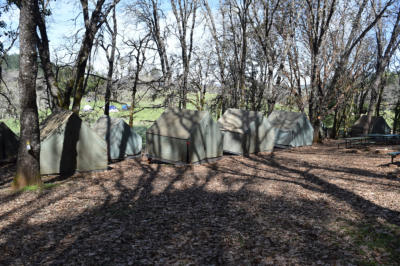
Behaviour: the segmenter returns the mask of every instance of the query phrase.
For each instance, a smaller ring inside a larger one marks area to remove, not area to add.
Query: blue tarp
[[[124,104],[123,106],[122,104],[122,110],[128,110],[130,107],[130,105],[128,105]]]

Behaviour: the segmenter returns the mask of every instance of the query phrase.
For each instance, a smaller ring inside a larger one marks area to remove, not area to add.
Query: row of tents
[[[171,163],[199,163],[212,160],[221,157],[224,152],[239,155],[273,150],[274,146],[303,146],[312,144],[313,136],[313,129],[305,114],[285,111],[274,111],[267,119],[262,113],[235,109],[229,109],[216,123],[208,112],[202,111],[171,109],[167,109],[146,132],[146,155],[153,160]],[[57,174],[68,175],[76,171],[86,171],[107,169],[109,161],[122,159],[128,156],[140,156],[142,149],[142,138],[121,119],[102,116],[91,128],[72,112],[68,111],[63,111],[50,115],[40,126],[41,151],[40,162],[41,174]],[[4,123],[0,123],[0,161],[7,160],[17,155],[18,140],[15,135]]]
[[[146,132],[147,150],[148,156],[152,159],[169,162],[198,163],[222,156],[223,152],[240,155],[273,150],[275,145],[296,146],[312,145],[313,129],[305,114],[281,111],[275,111],[267,119],[262,113],[258,112],[235,109],[228,109],[216,123],[207,111],[168,109],[160,117]]]

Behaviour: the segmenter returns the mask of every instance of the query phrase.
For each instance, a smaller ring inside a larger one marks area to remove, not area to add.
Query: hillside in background
[[[12,54],[10,55],[6,55],[5,59],[6,60],[2,62],[2,67],[3,71],[14,70],[18,70],[19,66],[19,54]]]

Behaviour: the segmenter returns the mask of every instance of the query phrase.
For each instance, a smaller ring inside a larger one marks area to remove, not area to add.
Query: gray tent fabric
[[[10,130],[6,124],[2,122],[0,122],[0,162],[7,162],[15,160],[17,156],[18,152],[19,142],[18,138],[14,133],[12,130]]]
[[[128,156],[135,156],[141,154],[142,144],[142,140],[141,136],[136,133],[123,119],[117,118],[113,118],[103,115],[105,116],[100,117],[94,125],[93,128],[99,136],[106,140],[109,151],[109,155],[111,160],[122,159]]]
[[[313,135],[314,131],[312,126],[306,115],[303,113],[291,112],[278,110],[274,111],[269,115],[267,120],[269,121],[270,125],[276,129],[275,145],[279,145],[295,147],[310,145],[312,145],[313,139]]]
[[[99,136],[75,114],[70,111],[61,111],[51,114],[41,125],[41,145],[40,168],[41,174],[60,174],[64,175],[71,174],[76,171],[86,171],[107,169],[108,160],[107,157],[107,143]]]
[[[222,140],[222,135],[217,123],[213,120],[209,113],[205,111],[184,110],[174,109],[167,109],[146,132],[146,146],[147,154],[149,158],[170,163],[197,163],[206,162],[222,156],[223,151]]]
[[[228,109],[218,121],[223,137],[223,148],[224,152],[235,154],[245,154],[268,151],[269,152],[273,151],[275,140],[275,129],[270,124],[262,113],[253,111],[249,111],[237,109]]]
[[[372,125],[369,131],[370,134],[389,134],[391,133],[391,129],[384,118],[381,116],[376,116],[372,117]],[[367,123],[367,119],[368,119],[367,115],[362,115],[354,124],[351,128],[350,132],[350,136],[355,137],[363,135],[363,130],[365,125],[366,127]]]

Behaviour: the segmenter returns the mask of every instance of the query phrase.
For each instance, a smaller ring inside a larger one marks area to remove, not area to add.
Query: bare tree
[[[266,97],[267,113],[270,114],[274,108],[279,96],[283,94],[282,84],[285,78],[284,73],[285,64],[289,50],[294,41],[294,22],[296,19],[294,7],[295,1],[287,1],[275,0],[273,1],[252,1],[250,11],[251,15],[249,17],[252,30],[252,37],[258,45],[252,48],[253,52],[259,48],[260,52],[255,54],[252,60],[257,63],[259,70],[259,77],[252,75],[254,87],[258,87],[254,84],[260,84],[256,92],[253,92],[254,98],[253,105],[253,109],[260,110],[263,102],[263,98]]]
[[[91,52],[96,34],[107,18],[109,13],[113,10],[114,7],[120,0],[114,0],[110,3],[106,4],[106,0],[97,0],[95,7],[90,16],[89,13],[89,5],[88,0],[80,0],[82,8],[85,28],[85,32],[83,38],[82,43],[75,62],[73,78],[70,81],[66,90],[64,107],[68,108],[70,96],[74,91],[74,99],[72,108],[72,112],[79,113],[81,100],[84,94],[84,76],[89,56]]]
[[[139,37],[137,41],[129,40],[124,43],[133,49],[131,51],[127,56],[130,65],[133,60],[133,74],[132,72],[133,83],[131,88],[132,92],[131,104],[130,108],[129,121],[129,126],[132,127],[133,125],[133,116],[136,111],[137,104],[137,95],[138,87],[140,80],[140,74],[143,69],[144,65],[146,61],[146,52],[149,47],[150,33],[149,33],[142,37]]]
[[[369,13],[368,4],[368,0],[357,1],[353,3],[348,4],[348,11],[348,19],[352,22],[350,27],[347,27],[348,31],[346,41],[337,54],[336,59],[328,63],[333,66],[332,71],[328,73],[322,68],[327,44],[327,34],[332,24],[332,18],[337,15],[341,15],[336,12],[338,3],[336,0],[325,0],[323,1],[305,0],[305,12],[301,17],[302,24],[306,38],[307,48],[310,54],[310,63],[309,68],[310,86],[308,104],[309,116],[314,128],[314,142],[320,142],[320,135],[319,135],[321,123],[325,116],[331,113],[336,106],[331,103],[336,101],[337,104],[344,100],[344,93],[337,89],[342,85],[339,82],[346,73],[349,61],[351,57],[354,53],[354,49],[373,27],[386,11],[389,6],[393,4],[393,1],[387,1],[383,7],[376,12],[375,16],[365,16]],[[323,78],[328,76],[328,80]],[[343,16],[347,14],[342,12]]]
[[[372,123],[372,119],[373,115],[377,112],[379,113],[379,105],[378,88],[383,92],[384,84],[384,74],[385,70],[389,64],[391,58],[396,51],[400,43],[400,5],[399,3],[394,7],[393,16],[394,19],[392,29],[390,34],[385,34],[383,27],[383,23],[381,19],[379,21],[376,25],[376,39],[377,47],[375,73],[373,81],[371,82],[370,95],[370,101],[367,114],[367,121],[368,121],[363,129],[363,134],[368,134]],[[376,9],[380,10],[379,9],[382,4],[381,0],[377,0],[375,4]],[[388,36],[388,41],[385,40],[386,36]],[[385,42],[387,43],[385,48]]]
[[[205,50],[199,53],[195,53],[192,66],[191,76],[189,80],[192,87],[196,89],[196,96],[195,100],[189,100],[196,108],[196,109],[200,111],[204,111],[206,107],[206,99],[207,89],[213,86],[213,82],[211,78],[212,67],[211,65],[212,55],[213,51],[210,49],[209,51]]]
[[[135,15],[138,24],[142,23],[144,26],[144,31],[150,34],[150,38],[154,45],[158,55],[160,68],[162,73],[162,79],[159,80],[160,86],[163,90],[157,90],[158,93],[166,92],[167,94],[166,100],[168,101],[167,105],[171,104],[174,93],[171,89],[172,77],[172,70],[171,65],[172,63],[168,54],[167,53],[167,47],[166,40],[169,36],[169,31],[167,22],[164,14],[161,8],[161,1],[157,0],[138,0],[133,4],[128,6],[128,10]],[[162,24],[166,24],[163,27]]]
[[[217,32],[217,27],[213,13],[210,8],[207,0],[203,0],[203,4],[206,11],[207,17],[207,24],[213,40],[214,44],[214,51],[216,55],[217,59],[218,73],[217,77],[216,77],[220,84],[220,89],[221,93],[217,98],[217,116],[219,117],[227,109],[229,105],[228,103],[229,99],[228,94],[228,83],[226,79],[227,62],[226,57],[227,50],[226,41],[226,28],[225,21],[226,23],[225,12],[220,0],[219,9],[221,18],[220,19],[222,26],[222,33]]]
[[[177,23],[176,24],[178,31],[178,37],[180,45],[181,51],[182,69],[183,67],[182,81],[180,85],[179,109],[180,108],[186,109],[187,98],[188,84],[188,77],[193,48],[193,35],[196,22],[196,12],[198,8],[198,0],[170,0],[171,4],[174,15]]]
[[[230,0],[225,3],[227,10],[227,14],[229,22],[230,40],[233,53],[231,62],[229,63],[230,71],[233,81],[233,86],[236,91],[233,94],[234,98],[234,102],[233,106],[237,107],[246,108],[246,73],[248,49],[248,38],[249,16],[249,9],[251,1],[249,0]]]
[[[108,32],[111,37],[111,44],[106,46],[103,41],[105,37],[103,34],[100,42],[100,46],[102,47],[105,52],[108,63],[108,67],[107,80],[105,98],[104,114],[108,116],[109,114],[110,100],[111,96],[111,92],[113,81],[114,65],[117,42],[117,29],[116,8],[114,4],[112,15],[112,29],[109,22],[105,20],[105,25]]]
[[[35,10],[35,21],[39,29],[36,33],[36,41],[39,53],[41,65],[44,73],[45,80],[51,96],[51,106],[53,110],[60,109],[63,104],[64,99],[62,90],[59,87],[53,69],[53,65],[51,62],[50,58],[49,41],[47,33],[46,24],[46,20],[45,18],[48,13],[48,6],[50,2],[49,0],[40,0],[38,5]]]

